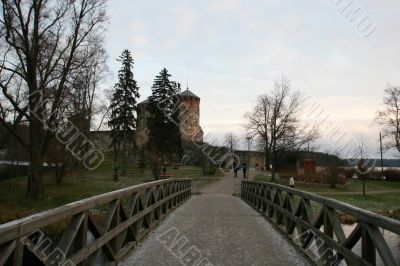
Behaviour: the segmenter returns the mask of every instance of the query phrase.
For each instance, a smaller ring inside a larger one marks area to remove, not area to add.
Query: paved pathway
[[[142,265],[146,266],[161,265],[195,265],[199,266],[222,265],[309,265],[305,259],[260,215],[239,198],[232,196],[234,189],[234,185],[240,183],[241,178],[235,179],[230,175],[226,175],[219,181],[203,189],[200,195],[193,196],[185,203],[166,218],[134,251],[121,265]]]

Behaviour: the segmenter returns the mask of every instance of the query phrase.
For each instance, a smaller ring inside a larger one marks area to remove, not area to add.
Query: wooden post
[[[376,253],[374,245],[372,240],[369,234],[368,234],[366,226],[363,223],[362,230],[362,258],[366,261],[372,264],[372,265],[376,265]]]

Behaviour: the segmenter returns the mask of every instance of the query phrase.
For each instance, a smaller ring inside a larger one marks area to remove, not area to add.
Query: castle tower
[[[179,111],[180,127],[181,137],[182,141],[190,141],[203,142],[203,132],[200,126],[200,98],[188,89],[176,95],[179,97]],[[146,144],[148,140],[148,135],[147,120],[149,116],[148,107],[148,99],[138,104],[137,109],[137,120],[136,143],[140,147]]]
[[[190,141],[203,142],[203,132],[199,124],[200,120],[200,98],[188,89],[177,95],[180,99],[180,129],[182,141]]]

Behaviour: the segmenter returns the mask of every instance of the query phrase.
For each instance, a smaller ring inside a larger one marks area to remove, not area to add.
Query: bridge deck
[[[230,176],[225,176],[217,183],[203,190],[201,195],[193,196],[182,206],[176,210],[137,247],[134,252],[120,265],[193,265],[196,260],[198,265],[308,265],[307,261],[260,215],[239,198],[232,196],[234,184],[239,183],[241,179],[234,179]]]

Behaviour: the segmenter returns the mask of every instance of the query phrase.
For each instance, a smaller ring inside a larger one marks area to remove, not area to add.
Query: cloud
[[[146,22],[142,20],[136,20],[132,22],[130,26],[131,30],[133,30],[135,32],[144,32],[146,29]]]
[[[222,12],[226,12],[229,10],[236,10],[240,8],[241,6],[241,1],[239,0],[220,0],[216,1],[211,1],[209,5],[208,6],[209,10],[213,11]]]
[[[177,48],[180,44],[189,40],[191,36],[195,34],[194,28],[196,21],[198,17],[197,12],[192,8],[185,7],[181,6],[176,6],[172,11],[171,21],[174,26],[171,30],[172,31],[170,37],[166,42],[168,48],[170,49]]]
[[[138,50],[139,49],[144,48],[149,42],[149,41],[148,37],[144,34],[140,33],[141,34],[134,34],[131,38],[131,43],[133,47]]]

